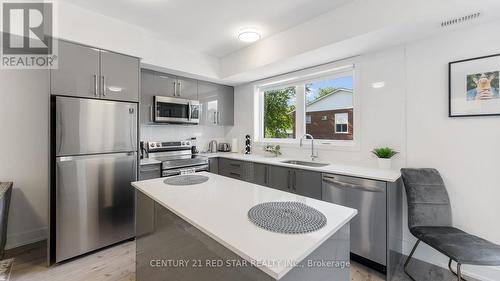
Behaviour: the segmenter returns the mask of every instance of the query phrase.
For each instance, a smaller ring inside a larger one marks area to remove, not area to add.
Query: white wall
[[[460,228],[500,244],[500,225],[497,218],[500,213],[500,170],[497,166],[500,156],[500,117],[448,118],[448,61],[500,53],[500,38],[495,35],[500,27],[500,21],[459,30],[407,44],[359,56],[361,87],[355,94],[361,95],[361,105],[354,110],[361,110],[360,147],[359,151],[320,150],[320,158],[326,161],[375,166],[377,162],[369,152],[374,146],[387,145],[395,148],[401,152],[396,159],[395,167],[434,167],[440,170],[447,185],[452,203],[454,222]],[[254,85],[250,83],[235,88],[235,126],[228,131],[228,138],[254,132],[253,99]],[[464,266],[465,272],[481,280],[500,280],[500,269],[493,267],[478,267]],[[417,258],[445,267],[447,261],[443,256],[425,245],[416,251]],[[405,232],[403,238],[404,252],[408,254],[415,240],[407,229],[406,210],[404,210],[404,222]],[[284,154],[307,157],[310,152],[306,149],[301,150],[296,147],[285,146]],[[370,88],[371,82],[385,81],[386,87],[379,89]],[[256,153],[262,153],[258,147]]]
[[[498,33],[500,22],[489,24],[417,42],[407,46],[407,96],[408,112],[407,155],[409,167],[431,166],[440,170],[447,185],[452,204],[454,223],[462,229],[500,244],[500,227],[498,215],[500,214],[500,169],[497,165],[500,158],[500,117],[448,118],[448,62],[492,54],[500,53],[500,37],[493,35]],[[491,268],[465,267],[464,269],[481,275],[483,279],[500,280],[500,267],[495,270]],[[417,251],[417,255],[422,258],[438,256],[435,251],[425,249]],[[444,265],[445,260],[441,259],[437,260]]]
[[[354,109],[360,111],[361,128],[353,128],[359,132],[359,148],[354,149],[350,148],[329,148],[321,147],[319,152],[320,160],[331,162],[338,162],[358,165],[371,166],[377,165],[377,160],[369,152],[375,147],[385,145],[391,146],[402,152],[395,160],[395,165],[399,168],[405,161],[405,140],[405,116],[404,112],[405,102],[404,82],[405,78],[404,72],[393,69],[404,69],[404,50],[400,47],[390,49],[374,54],[359,56],[357,68],[360,72],[358,79],[361,88],[353,94],[361,96],[360,106]],[[257,82],[235,87],[235,126],[228,130],[227,138],[234,137],[242,138],[246,134],[254,135],[254,86]],[[307,158],[310,154],[310,146],[299,149],[298,145],[282,145],[283,154],[292,154],[296,157]],[[386,81],[386,87],[382,89],[374,89],[369,85],[376,81]],[[255,153],[261,153],[261,145],[254,144]],[[387,100],[391,102],[383,102]]]
[[[225,127],[219,126],[212,126],[200,125],[196,126],[190,125],[141,125],[141,141],[176,141],[190,139],[192,136],[197,138],[196,142],[198,151],[206,151],[208,148],[208,144],[211,140],[215,140],[218,142],[223,142],[225,137]]]
[[[48,144],[49,88],[48,71],[40,70],[2,70],[0,72],[0,84],[2,88],[0,92],[0,181],[14,181],[14,186],[10,208],[7,237],[7,249],[46,238],[48,203]]]

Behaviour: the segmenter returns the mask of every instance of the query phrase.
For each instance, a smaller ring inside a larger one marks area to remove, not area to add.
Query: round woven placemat
[[[164,183],[168,185],[175,185],[180,186],[193,185],[200,184],[205,182],[209,179],[207,176],[197,175],[182,175],[178,176],[170,177],[164,180]]]
[[[324,227],[327,223],[327,219],[325,215],[319,211],[305,204],[298,202],[267,202],[256,205],[248,211],[248,218],[256,225],[264,229],[274,232],[288,234],[298,234],[314,232]]]

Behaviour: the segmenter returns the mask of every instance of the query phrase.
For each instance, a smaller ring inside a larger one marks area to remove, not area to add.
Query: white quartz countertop
[[[199,154],[211,158],[218,157],[253,162],[274,165],[313,171],[343,175],[390,182],[396,182],[401,176],[399,170],[388,170],[358,166],[341,164],[339,163],[331,163],[327,166],[319,167],[314,167],[282,163],[282,161],[293,160],[311,161],[307,159],[300,159],[288,157],[267,157],[263,155],[253,154],[248,155],[239,153],[213,153]],[[322,163],[324,161],[320,160],[316,162]]]
[[[140,159],[140,165],[146,165],[161,164],[162,162],[153,158],[143,158],[145,159]]]
[[[139,190],[204,233],[249,262],[255,262],[259,268],[276,280],[280,279],[293,268],[294,262],[299,263],[353,218],[357,214],[357,210],[330,203],[293,194],[242,181],[205,172],[197,174],[208,176],[209,180],[202,184],[187,186],[174,186],[163,184],[164,178],[135,182],[131,184]],[[318,231],[305,234],[280,234],[261,229],[248,220],[247,213],[250,208],[260,203],[273,201],[295,201],[303,203],[317,209],[327,217],[327,225]]]

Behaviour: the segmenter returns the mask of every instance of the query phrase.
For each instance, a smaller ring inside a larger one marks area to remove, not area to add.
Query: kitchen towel
[[[236,138],[234,138],[232,139],[231,152],[238,152],[239,148],[238,147],[238,139]]]

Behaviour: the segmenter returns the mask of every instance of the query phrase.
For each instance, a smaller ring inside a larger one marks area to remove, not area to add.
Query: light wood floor
[[[46,266],[46,243],[38,243],[8,252],[7,257],[15,257],[10,281],[40,281],[44,280],[59,281],[135,281],[135,242],[131,241],[115,246],[50,268]],[[380,281],[384,280],[384,276],[360,265],[356,264],[351,266],[351,281]]]
[[[12,250],[6,252],[6,258],[15,257],[10,281],[117,281],[135,281],[135,241],[123,243],[77,259],[50,268],[46,266],[46,246],[45,242],[38,243]],[[410,271],[417,281],[455,281],[456,277],[446,270],[417,260],[413,260],[410,267]],[[351,264],[351,281],[382,281],[386,278],[379,273],[356,263]],[[403,269],[399,267],[393,280],[404,281],[412,281],[404,274]],[[471,277],[466,280],[475,281]]]

